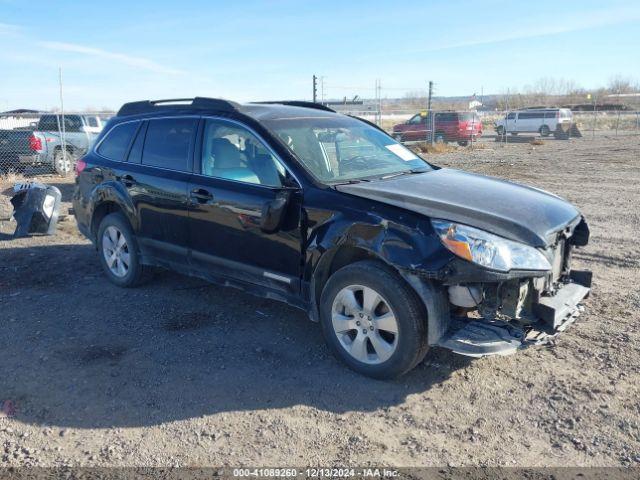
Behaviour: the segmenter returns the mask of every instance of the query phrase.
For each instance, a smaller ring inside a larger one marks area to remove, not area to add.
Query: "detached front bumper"
[[[554,296],[543,296],[531,306],[536,319],[532,321],[525,321],[478,318],[452,318],[445,334],[435,344],[464,356],[477,357],[492,355],[508,355],[527,347],[546,343],[574,323],[584,308],[580,303],[590,294],[591,280],[591,272],[572,272],[572,278],[555,291]]]

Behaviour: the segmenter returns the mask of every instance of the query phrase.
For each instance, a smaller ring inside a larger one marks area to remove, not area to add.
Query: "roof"
[[[295,101],[260,102],[240,104],[228,100],[202,97],[189,99],[146,100],[126,103],[118,110],[117,117],[123,117],[137,115],[193,112],[195,110],[202,112],[223,112],[228,113],[235,112],[247,115],[259,120],[286,118],[315,117],[324,117],[338,115],[331,108],[313,102]]]

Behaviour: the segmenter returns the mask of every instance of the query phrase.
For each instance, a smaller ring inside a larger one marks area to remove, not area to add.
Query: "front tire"
[[[140,285],[147,279],[148,268],[141,263],[137,240],[127,220],[122,213],[117,212],[106,215],[100,224],[97,234],[98,253],[102,267],[109,281],[120,287],[132,287]]]
[[[463,141],[458,141],[458,145],[464,147],[468,146],[469,145],[469,141],[467,140],[461,140]]]
[[[548,126],[546,125],[542,125],[540,128],[539,132],[542,137],[548,137],[550,134],[550,130]]]
[[[413,289],[392,269],[381,263],[373,261],[361,261],[342,268],[330,277],[322,292],[320,306],[321,325],[325,339],[333,354],[356,372],[376,379],[389,379],[398,377],[415,367],[424,357],[428,349],[426,312],[423,304]]]

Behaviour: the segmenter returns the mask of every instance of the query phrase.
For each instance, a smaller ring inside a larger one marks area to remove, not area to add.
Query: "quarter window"
[[[102,156],[111,160],[118,161],[123,161],[130,144],[139,124],[138,122],[130,122],[115,126],[106,136],[106,137],[101,143],[98,149],[98,153]]]
[[[263,142],[248,130],[236,124],[219,120],[207,120],[203,137],[201,164],[201,173],[204,175],[249,183],[277,187],[282,186],[287,172],[282,165],[270,152]]]
[[[142,163],[146,165],[181,171],[189,171],[189,154],[198,119],[190,118],[171,118],[167,119],[150,120],[148,127],[143,150]]]

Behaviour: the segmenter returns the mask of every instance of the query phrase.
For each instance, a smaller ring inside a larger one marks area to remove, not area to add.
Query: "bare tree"
[[[636,93],[640,91],[640,86],[637,81],[635,81],[631,78],[620,75],[617,75],[610,78],[608,84],[606,88],[609,94],[621,94]]]

